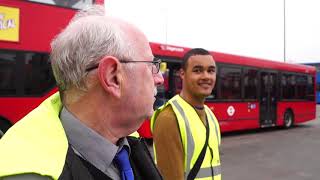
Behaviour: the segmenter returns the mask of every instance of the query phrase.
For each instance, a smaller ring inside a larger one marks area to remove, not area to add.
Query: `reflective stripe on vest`
[[[201,133],[195,127],[204,128],[203,124],[195,110],[186,102],[179,96],[176,96],[169,101],[172,106],[175,113],[177,117],[178,122],[181,136],[183,142],[182,143],[184,147],[185,153],[185,179],[188,175],[195,162],[198,157],[194,157],[199,155],[201,150],[203,146],[199,147],[199,142],[197,143],[194,141],[196,140],[204,143],[202,139],[199,139],[200,136],[197,137],[197,133]],[[211,128],[210,129],[209,141],[205,158],[197,175],[197,178],[209,178],[215,175],[215,179],[221,179],[221,170],[219,154],[218,148],[220,144],[220,135],[219,126],[217,121],[214,115],[209,108],[205,105],[205,110],[208,121]],[[195,120],[191,121],[187,118],[194,118],[199,119],[199,121]],[[215,140],[211,139],[215,137]],[[216,153],[215,158],[213,157]],[[197,144],[197,147],[194,146]],[[203,137],[203,133],[201,136]]]
[[[189,174],[191,169],[190,168],[191,161],[194,151],[194,146],[195,148],[193,137],[192,139],[191,133],[192,135],[190,128],[189,121],[188,121],[186,116],[182,108],[175,99],[173,102],[172,100],[173,105],[177,108],[179,112],[182,116],[183,119],[185,123],[185,126],[187,138],[187,162],[185,178]]]
[[[205,138],[205,127],[197,113],[192,106],[191,106],[186,102],[178,95],[177,95],[171,99],[164,105],[157,109],[151,118],[151,129],[153,132],[155,122],[159,114],[170,104],[176,116],[182,142],[184,152],[184,175],[186,179],[202,149]],[[221,142],[220,131],[219,125],[217,120],[212,111],[205,104],[205,110],[209,125],[210,125],[210,130],[209,141],[206,154],[200,169],[197,175],[197,178],[201,178],[203,180],[210,179],[214,176],[214,180],[221,180],[221,170],[219,152],[219,146]],[[154,156],[156,162],[156,148],[154,145]],[[189,117],[191,121],[189,121]]]
[[[200,169],[196,177],[197,178],[201,178],[212,177],[212,173],[214,177],[215,176],[216,176],[220,174],[221,174],[221,166],[219,165],[220,166],[216,166],[212,168],[210,167],[204,168],[200,168]]]
[[[179,104],[177,100],[173,100],[172,103],[174,105],[181,115],[185,123],[185,126],[187,138],[187,164],[185,174],[185,178],[187,178],[191,170],[191,165],[190,167],[192,157],[194,153],[194,149],[195,145],[192,135],[189,122],[182,107]],[[221,174],[221,165],[213,167],[200,168],[200,169],[196,177],[199,178],[203,178],[215,176]],[[207,111],[209,109],[206,109],[206,114],[208,115],[209,114],[210,115],[210,119],[215,125],[215,136],[217,140],[218,144],[220,144],[220,143],[216,122],[215,122],[211,113],[207,113],[211,111]]]
[[[220,133],[218,133],[218,129],[219,125],[218,122],[217,122],[215,117],[210,109],[206,107],[206,111],[208,115],[209,114],[211,119],[214,124],[215,130],[217,141],[219,145],[221,144]]]

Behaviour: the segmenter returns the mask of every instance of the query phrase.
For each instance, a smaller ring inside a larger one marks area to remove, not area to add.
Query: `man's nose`
[[[203,76],[204,78],[209,79],[213,78],[214,75],[213,74],[206,71],[204,71]]]
[[[154,74],[154,79],[155,85],[160,85],[164,83],[164,81],[162,73],[160,71],[156,74]]]

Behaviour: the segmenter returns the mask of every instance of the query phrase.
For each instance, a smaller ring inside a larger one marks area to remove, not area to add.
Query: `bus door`
[[[169,59],[161,57],[162,61],[163,61],[160,66],[160,72],[161,72],[164,79],[164,84],[159,86],[157,86],[157,92],[156,101],[154,105],[154,109],[159,107],[165,103],[170,99],[177,94],[179,94],[182,88],[182,81],[179,75],[180,69],[180,64],[181,60],[179,59]]]
[[[266,71],[261,71],[260,78],[260,126],[263,127],[275,126],[276,124],[276,107],[277,101],[276,97],[277,93],[276,94],[277,87],[276,89],[277,81],[277,74],[276,72]]]

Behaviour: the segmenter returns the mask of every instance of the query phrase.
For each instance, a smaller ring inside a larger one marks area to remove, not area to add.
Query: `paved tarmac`
[[[287,130],[277,128],[258,130],[227,134],[222,136],[221,155],[223,180],[320,180],[320,121],[319,119],[320,105],[317,109],[317,119],[313,121],[302,124]]]

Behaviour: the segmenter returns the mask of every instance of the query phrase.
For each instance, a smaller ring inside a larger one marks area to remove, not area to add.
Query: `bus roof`
[[[316,72],[316,68],[311,66],[298,64],[293,64],[275,61],[268,60],[266,59],[249,57],[218,52],[210,51],[213,56],[216,62],[223,63],[225,63],[237,65],[242,65],[273,70],[279,70],[288,71],[311,74]],[[182,58],[187,51],[191,49],[191,48],[163,44],[155,43],[150,43],[150,45],[154,54],[159,56],[171,58]]]

